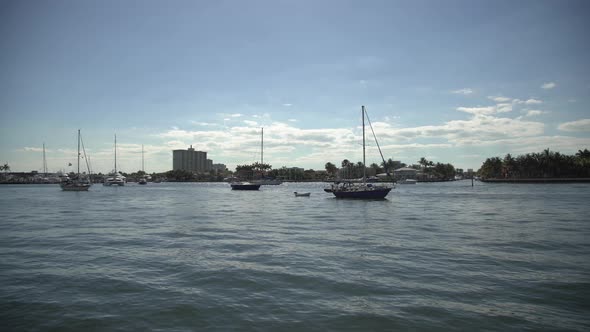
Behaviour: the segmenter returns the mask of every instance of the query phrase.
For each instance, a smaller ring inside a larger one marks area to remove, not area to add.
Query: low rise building
[[[418,171],[416,169],[407,167],[402,167],[404,168],[399,168],[395,170],[394,171],[394,176],[395,180],[400,181],[398,180],[412,179],[416,179]]]

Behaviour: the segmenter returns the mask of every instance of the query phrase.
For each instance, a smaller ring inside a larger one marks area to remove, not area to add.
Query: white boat
[[[103,185],[106,186],[114,186],[112,185],[120,186],[124,186],[126,181],[125,182],[126,178],[121,174],[117,171],[117,146],[116,135],[115,133],[114,142],[114,172],[110,173],[104,180]]]
[[[103,185],[106,186],[114,186],[112,185],[120,186],[124,186],[126,178],[122,175],[120,173],[117,173],[113,174],[109,174],[109,176],[108,177],[104,179]]]
[[[310,197],[311,192],[310,194],[308,191],[307,193],[302,193],[294,192],[295,196],[298,197]]]
[[[367,183],[366,169],[365,142],[365,120],[366,114],[364,105],[362,107],[362,121],[363,143],[363,175],[361,183],[346,182],[332,185],[329,191],[337,197],[335,198],[369,199],[383,199],[394,187],[387,185],[381,185],[373,183]],[[376,142],[380,152],[381,152],[379,146],[375,137]]]
[[[416,184],[417,182],[417,180],[413,179],[403,179],[405,180],[401,180],[397,182],[397,183],[401,185],[404,184],[402,185],[409,184]]]
[[[78,149],[77,168],[77,172],[76,177],[72,179],[67,176],[64,178],[60,185],[63,191],[87,191],[92,185],[88,178],[83,178],[80,172],[80,160],[81,156],[80,151],[80,145],[81,139],[80,130],[78,130]],[[90,174],[90,170],[87,163],[88,170],[88,174]],[[87,159],[85,152],[84,148],[84,155]]]

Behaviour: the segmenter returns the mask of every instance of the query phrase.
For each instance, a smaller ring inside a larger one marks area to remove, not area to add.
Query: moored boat
[[[365,108],[363,105],[361,109],[362,113],[363,146],[363,173],[362,182],[360,183],[345,182],[331,185],[330,192],[337,198],[368,199],[384,199],[393,188],[392,186],[386,185],[378,185],[374,183],[367,183],[366,169],[365,140]],[[379,147],[378,142],[377,145]]]
[[[259,190],[259,189],[261,185],[249,182],[235,182],[230,184],[233,191],[234,190],[248,190],[252,191],[255,190]]]
[[[118,186],[124,186],[126,181],[126,178],[121,174],[117,171],[117,145],[116,134],[114,137],[114,170],[109,176],[104,179],[103,185],[106,186],[111,186],[115,185]]]
[[[60,184],[61,189],[64,191],[88,191],[92,184],[90,183],[89,179],[82,178],[80,171],[80,145],[81,139],[80,130],[78,130],[78,146],[77,169],[77,173],[75,178],[70,178],[66,176]],[[88,174],[90,171],[88,168]]]
[[[405,180],[401,180],[396,183],[400,184],[416,184],[417,182],[417,180],[413,179],[403,179]]]

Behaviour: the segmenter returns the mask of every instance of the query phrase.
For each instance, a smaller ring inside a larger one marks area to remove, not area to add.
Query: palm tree
[[[355,175],[357,178],[362,177],[364,166],[363,162],[359,161],[356,163],[357,164],[353,166],[355,170]]]
[[[419,161],[417,162],[424,167],[426,167],[427,166],[429,162],[425,157],[421,157]]]
[[[5,173],[9,172],[10,171],[10,167],[6,162],[4,165],[0,166],[1,170],[5,171]]]
[[[348,159],[344,159],[341,163],[341,167],[345,169],[347,174],[345,174],[346,176],[344,177],[348,178],[349,176],[349,171],[351,163],[350,162]]]
[[[333,163],[329,162],[328,161],[325,165],[325,168],[328,174],[333,176],[336,172],[338,169]]]
[[[503,161],[504,171],[504,176],[507,177],[512,177],[512,173],[515,166],[515,159],[509,153],[504,157]]]

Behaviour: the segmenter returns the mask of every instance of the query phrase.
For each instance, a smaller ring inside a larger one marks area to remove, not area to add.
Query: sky
[[[343,159],[362,161],[361,105],[365,105],[384,157],[412,164],[422,158],[476,171],[487,157],[551,150],[571,154],[590,145],[590,1],[452,1],[343,1],[337,0],[257,1],[154,1],[0,0],[0,164],[8,163],[13,171],[42,170],[42,148],[45,143],[49,171],[74,170],[67,164],[76,162],[77,132],[79,128],[94,172],[110,172],[114,167],[114,137],[116,133],[118,170],[131,173],[141,169],[142,144],[147,173],[172,170],[172,150],[192,147],[208,153],[208,158],[231,168],[260,160],[261,128],[264,128],[264,161],[276,168],[284,166],[323,169],[326,161],[339,165]],[[372,136],[367,136],[367,164],[382,161]]]

